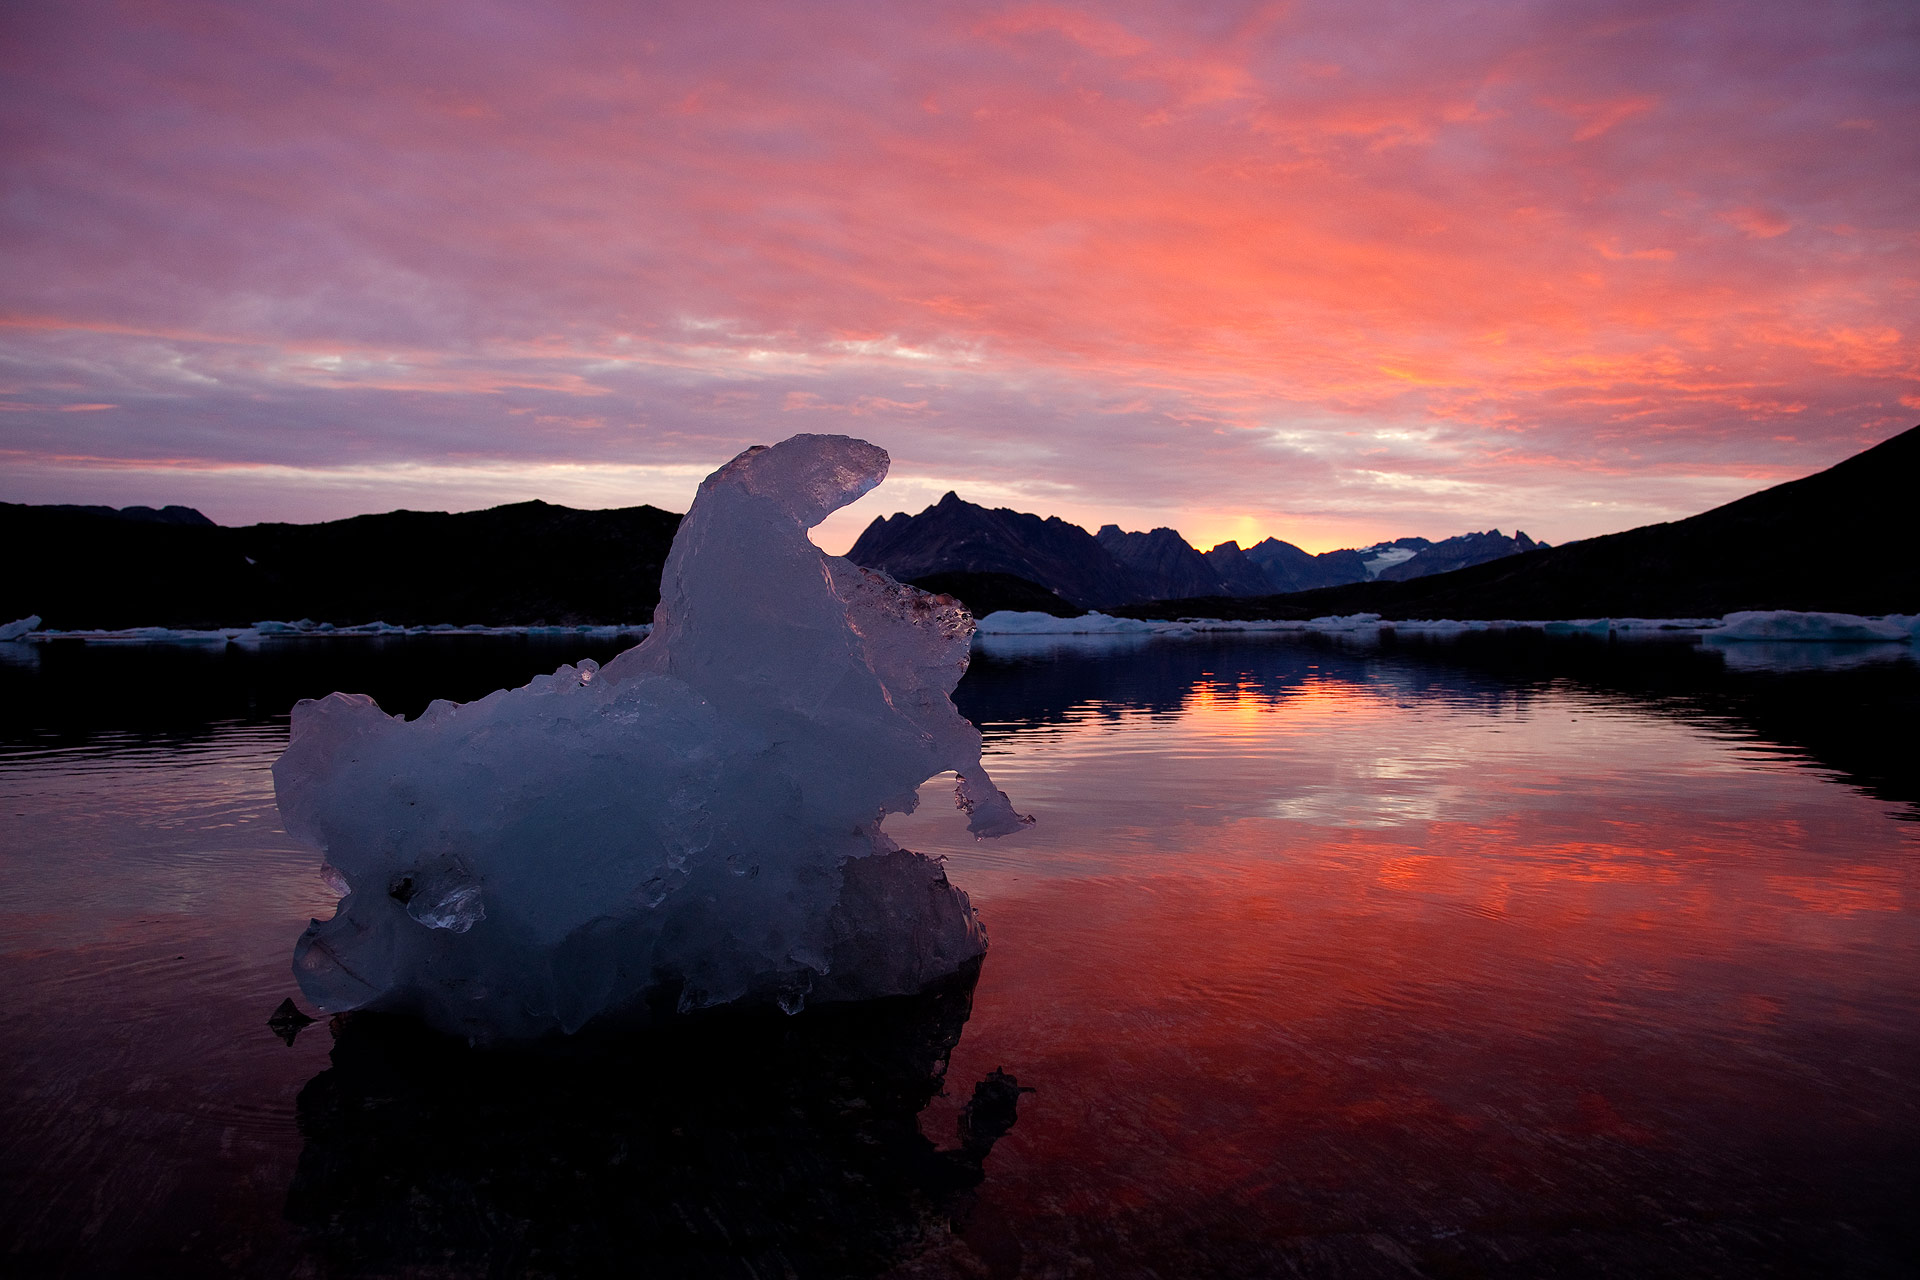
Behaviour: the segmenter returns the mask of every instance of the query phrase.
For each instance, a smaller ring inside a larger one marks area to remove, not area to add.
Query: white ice
[[[1900,615],[1869,617],[1841,613],[1780,611],[1747,611],[1725,615],[1721,626],[1708,634],[1707,639],[1716,644],[1747,641],[1832,643],[1837,642],[1912,642],[1917,634],[1913,619]]]
[[[1388,546],[1363,561],[1363,567],[1370,578],[1377,578],[1381,572],[1388,568],[1396,566],[1414,558],[1419,553],[1413,548]]]
[[[1114,617],[1097,612],[1092,612],[1076,617],[1065,618],[1038,611],[996,611],[978,621],[978,632],[984,635],[1052,635],[1148,634],[1161,629],[1161,624],[1135,619]]]
[[[400,1009],[477,1040],[572,1032],[598,1016],[764,1001],[785,1007],[915,991],[980,956],[986,939],[968,901],[933,861],[897,847],[881,829],[886,814],[912,810],[920,782],[946,770],[959,775],[957,798],[976,836],[1002,836],[1025,824],[980,766],[980,736],[947,698],[966,667],[973,621],[960,606],[818,551],[805,531],[881,481],[889,463],[882,449],[844,436],[803,436],[743,454],[704,481],[672,544],[652,635],[599,670],[590,661],[465,705],[437,702],[413,723],[386,715],[368,698],[340,693],[295,707],[292,741],[274,771],[287,829],[323,854],[325,875],[344,895],[332,920],[313,922],[295,949],[295,972],[306,995],[324,1010]]]
[[[1746,641],[1829,643],[1855,641],[1890,643],[1920,642],[1920,615],[1855,616],[1850,614],[1779,611],[1732,613],[1723,618],[1585,618],[1547,621],[1502,619],[1460,620],[1388,620],[1375,613],[1319,617],[1307,620],[1225,620],[1200,617],[1147,621],[1090,613],[1078,618],[1058,618],[1041,612],[1005,612],[992,613],[979,622],[980,636],[1153,636],[1171,638],[1229,632],[1352,635],[1380,631],[1440,635],[1477,631],[1540,630],[1550,634],[1652,636],[1695,633],[1718,644]]]
[[[1697,633],[1716,642],[1765,641],[1777,643],[1920,642],[1920,615],[1857,616],[1848,614],[1777,611],[1734,613],[1721,618],[1589,618],[1554,620],[1446,619],[1385,620],[1375,613],[1321,617],[1308,620],[1244,620],[1191,617],[1174,620],[1142,620],[1091,613],[1075,618],[1059,618],[1045,613],[1001,611],[979,619],[977,637],[1197,637],[1216,632],[1358,634],[1376,630],[1435,635],[1508,630],[1542,630],[1550,634],[1586,634],[1634,637]],[[260,621],[249,627],[196,630],[144,627],[111,630],[46,630],[36,616],[0,627],[0,640],[193,645],[228,644],[247,648],[308,639],[430,635],[555,636],[608,640],[649,634],[648,624],[555,626],[477,625],[396,626],[382,622],[337,626],[331,623]]]

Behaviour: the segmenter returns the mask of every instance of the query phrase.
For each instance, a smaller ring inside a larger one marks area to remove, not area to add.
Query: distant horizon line
[[[454,516],[478,514],[515,507],[539,506],[571,511],[592,512],[649,510],[677,516],[686,514],[648,503],[609,507],[582,507],[541,498],[531,498],[458,510],[401,507],[312,521],[274,520],[228,525],[209,518],[196,507],[182,503],[149,504],[139,503],[116,507],[108,503],[44,503],[14,502],[0,498],[0,505],[6,505],[81,512],[111,512],[119,516],[131,512],[152,512],[157,516],[171,510],[189,512],[206,522],[205,527],[242,529],[273,525],[306,526],[343,523],[351,520],[390,515],[431,515]],[[1453,538],[1482,535],[1521,537],[1526,532],[1516,527],[1511,534],[1504,534],[1497,525],[1478,530],[1472,529],[1438,538],[1422,534],[1405,534],[1365,544],[1331,547],[1317,552],[1271,533],[1249,544],[1227,538],[1206,548],[1191,540],[1178,529],[1167,525],[1157,525],[1149,529],[1133,530],[1121,529],[1123,533],[1150,533],[1162,528],[1169,529],[1201,555],[1230,543],[1245,551],[1266,541],[1274,541],[1315,556],[1334,554],[1341,551],[1365,552],[1391,546],[1414,537],[1436,546]],[[1044,519],[1058,519],[1081,529],[1091,537],[1100,532],[1060,516],[1020,511],[1010,507],[988,507],[959,496],[957,490],[950,490],[950,494],[961,501],[984,510],[1007,510]],[[1569,538],[1556,542],[1534,539],[1541,547],[1565,545],[1582,539]],[[924,514],[937,506],[938,501],[919,512],[898,511],[892,514],[913,517]],[[164,524],[195,523],[155,519],[138,521]],[[886,520],[892,516],[875,516],[874,523]]]

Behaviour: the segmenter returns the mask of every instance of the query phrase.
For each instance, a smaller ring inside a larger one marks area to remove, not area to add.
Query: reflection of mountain
[[[1035,728],[1088,716],[1182,713],[1196,697],[1284,702],[1318,679],[1363,686],[1408,699],[1428,697],[1486,707],[1515,697],[1515,689],[1497,674],[1451,669],[1438,662],[1415,661],[1337,636],[1249,637],[1223,633],[1219,638],[1135,641],[1046,644],[1043,637],[988,637],[953,696],[960,710],[989,734]]]
[[[1088,713],[1178,713],[1200,688],[1222,696],[1286,697],[1312,678],[1371,684],[1401,694],[1483,702],[1518,696],[1560,679],[1699,723],[1733,726],[1806,755],[1887,799],[1920,804],[1920,746],[1906,729],[1920,720],[1920,667],[1913,662],[1871,662],[1839,671],[1742,670],[1723,654],[1685,643],[1627,642],[1519,631],[1425,641],[1404,637],[1375,650],[1333,637],[1143,640],[1130,645],[1020,638],[983,647],[953,697],[963,712],[991,734],[1037,727]],[[289,642],[256,650],[45,644],[32,651],[35,666],[0,666],[0,745],[74,744],[102,734],[197,735],[222,722],[259,722],[284,717],[295,700],[342,689],[372,693],[387,710],[416,715],[432,698],[470,699],[588,656],[605,662],[622,645],[561,639],[426,636]]]
[[[370,694],[390,713],[417,716],[435,697],[464,702],[585,658],[605,662],[634,641],[593,641],[575,637],[425,636],[270,641],[253,650],[227,646],[115,645],[51,642],[24,648],[25,663],[0,663],[0,744],[73,745],[100,734],[195,735],[223,722],[260,722],[284,718],[298,699],[323,697],[337,689]]]
[[[286,1212],[333,1267],[389,1273],[722,1276],[851,1276],[876,1274],[940,1246],[957,1220],[962,1227],[987,1153],[1014,1122],[1018,1086],[996,1071],[974,1089],[954,1149],[940,1150],[919,1131],[918,1113],[941,1089],[944,1069],[969,1013],[977,967],[920,996],[809,1010],[801,1015],[721,1015],[688,1019],[640,1038],[581,1039],[538,1050],[477,1052],[398,1020],[350,1016],[338,1022],[331,1064],[300,1092],[297,1117],[305,1142]]]
[[[1739,665],[1738,654],[1679,643],[1639,642],[1609,643],[1596,637],[1551,637],[1532,630],[1461,637],[1458,643],[1424,644],[1416,640],[1401,645],[1399,652],[1458,671],[1483,673],[1520,688],[1537,688],[1554,681],[1571,682],[1653,712],[1711,728],[1727,728],[1836,772],[1846,781],[1882,799],[1912,807],[1911,816],[1920,818],[1920,748],[1911,727],[1920,721],[1920,665],[1907,655],[1849,666],[1773,670]]]
[[[1728,664],[1722,654],[1685,642],[1614,642],[1590,636],[1549,636],[1537,631],[1472,633],[1456,638],[1387,640],[1377,647],[1335,637],[1150,641],[1134,645],[1060,646],[996,656],[992,647],[978,654],[954,696],[961,710],[991,737],[1090,716],[1177,715],[1199,695],[1284,702],[1313,680],[1334,681],[1415,697],[1481,705],[1531,697],[1552,685],[1569,683],[1648,711],[1715,729],[1732,729],[1811,760],[1885,800],[1920,806],[1920,747],[1910,730],[1920,719],[1920,665],[1910,660],[1872,663],[1837,670],[1747,671]]]

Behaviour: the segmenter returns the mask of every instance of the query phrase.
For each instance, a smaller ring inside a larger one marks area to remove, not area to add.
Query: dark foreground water
[[[258,652],[3,646],[0,674],[0,1266],[8,1274],[1007,1276],[1912,1275],[1920,1266],[1920,768],[1914,743],[1920,667],[1882,654],[1760,652],[1484,635],[1451,645],[1363,648],[1273,640],[1011,644],[980,655],[957,700],[987,732],[995,775],[1040,824],[1003,843],[966,841],[941,789],[889,829],[907,846],[944,855],[993,935],[984,968],[916,1001],[689,1024],[642,1041],[582,1042],[559,1054],[477,1054],[374,1019],[314,1025],[285,1046],[266,1021],[289,994],[292,941],[332,899],[276,820],[269,774],[293,698],[348,687],[409,713],[604,650],[475,637],[300,644]]]

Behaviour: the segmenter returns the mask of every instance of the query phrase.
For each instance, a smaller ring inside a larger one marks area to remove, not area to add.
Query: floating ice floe
[[[1847,642],[1914,642],[1920,619],[1902,615],[1870,617],[1839,613],[1778,611],[1749,611],[1729,614],[1706,638],[1714,644],[1745,642],[1807,642],[1824,643]]]
[[[1718,643],[1753,641],[1829,643],[1859,641],[1911,643],[1920,638],[1920,617],[1905,615],[1866,617],[1846,614],[1779,611],[1737,613],[1717,618],[1597,618],[1558,620],[1388,620],[1375,613],[1319,617],[1307,620],[1229,620],[1194,617],[1158,621],[1118,618],[1094,612],[1072,619],[1042,613],[1005,611],[989,614],[978,624],[981,637],[1046,636],[1150,636],[1175,638],[1220,633],[1286,633],[1354,636],[1383,632],[1440,636],[1488,631],[1533,630],[1556,635],[1674,636],[1696,634]]]
[[[1720,643],[1749,642],[1798,643],[1914,643],[1920,639],[1920,615],[1863,616],[1834,613],[1775,611],[1733,613],[1723,618],[1596,618],[1553,620],[1385,619],[1374,613],[1322,617],[1306,620],[1245,620],[1190,617],[1171,620],[1144,620],[1091,613],[1067,619],[1040,612],[1001,611],[985,615],[977,624],[977,637],[1177,637],[1227,633],[1362,635],[1379,632],[1434,636],[1505,630],[1534,630],[1556,635],[1670,636],[1696,634]],[[549,626],[430,625],[398,626],[381,622],[337,626],[331,623],[260,621],[250,627],[201,630],[143,627],[114,630],[41,630],[38,616],[0,626],[0,641],[81,641],[93,643],[230,644],[249,647],[272,641],[323,638],[459,635],[577,637],[606,641],[648,635],[649,624]]]
[[[1308,622],[1289,620],[1228,620],[1205,618],[1185,618],[1169,621],[1113,617],[1095,611],[1078,617],[1059,617],[1042,612],[998,611],[979,620],[977,633],[983,636],[1060,635],[1175,636],[1208,632],[1294,632],[1314,630],[1335,631],[1371,630],[1383,625],[1378,614],[1318,618]]]
[[[1020,611],[996,611],[979,619],[976,626],[977,633],[983,635],[1083,635],[1152,634],[1164,629],[1164,624],[1091,612],[1077,617],[1060,617],[1044,612]]]
[[[480,1041],[574,1031],[592,1020],[760,1001],[784,1007],[914,992],[978,959],[987,942],[968,900],[934,861],[898,847],[881,828],[886,814],[913,810],[921,782],[946,770],[958,775],[957,802],[977,837],[1007,835],[1026,824],[980,766],[981,736],[948,699],[967,665],[973,621],[960,606],[818,551],[805,531],[882,480],[889,463],[882,449],[844,436],[803,436],[744,453],[704,481],[667,557],[653,633],[601,669],[589,661],[464,705],[437,701],[412,723],[383,713],[368,697],[339,693],[295,706],[290,746],[273,768],[285,827],[324,856],[323,874],[343,897],[333,918],[311,924],[294,951],[299,985],[322,1010],[399,1009]]]

